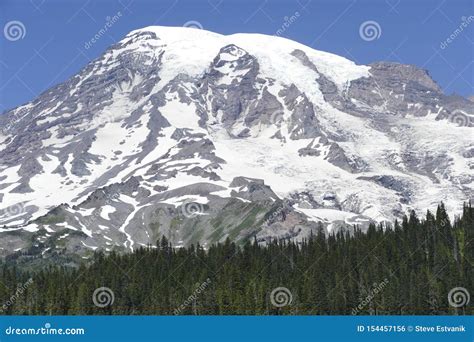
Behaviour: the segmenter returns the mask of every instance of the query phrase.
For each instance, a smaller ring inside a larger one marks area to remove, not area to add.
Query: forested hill
[[[372,225],[366,233],[356,232],[352,235],[340,233],[326,237],[321,233],[313,235],[301,244],[285,241],[277,241],[267,246],[261,246],[254,242],[240,247],[229,241],[204,250],[200,245],[174,250],[165,238],[158,242],[156,248],[142,248],[130,254],[95,254],[93,263],[73,269],[66,267],[51,267],[32,273],[7,265],[2,267],[0,294],[4,314],[48,315],[93,314],[164,314],[221,315],[225,314],[276,315],[387,314],[407,315],[474,314],[472,299],[469,303],[469,292],[474,294],[474,207],[465,204],[462,216],[451,223],[443,205],[439,206],[435,214],[428,212],[422,220],[413,213],[401,222],[395,222],[390,230]]]

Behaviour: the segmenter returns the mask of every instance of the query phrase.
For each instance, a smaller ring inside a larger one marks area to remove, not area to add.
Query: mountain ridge
[[[133,31],[67,81],[52,88],[30,103],[16,108],[1,116],[0,149],[0,219],[3,255],[36,247],[45,255],[54,252],[77,253],[85,257],[93,250],[130,250],[155,241],[163,234],[177,247],[197,242],[208,244],[230,238],[240,242],[253,236],[263,243],[272,238],[302,239],[318,229],[328,232],[377,221],[390,221],[411,209],[423,211],[444,201],[450,211],[461,211],[463,202],[473,197],[474,145],[472,141],[474,104],[464,98],[444,95],[429,73],[413,66],[384,62],[361,67],[342,57],[315,50],[283,38],[252,34],[221,35],[191,28],[148,27]]]

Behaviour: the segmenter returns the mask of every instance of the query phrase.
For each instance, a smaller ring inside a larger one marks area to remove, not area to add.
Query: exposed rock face
[[[353,229],[353,224],[365,228],[370,222],[391,220],[412,208],[423,211],[444,200],[449,210],[459,210],[462,202],[473,197],[474,165],[473,125],[474,103],[468,99],[445,95],[427,72],[414,66],[383,62],[361,67],[340,57],[314,50],[281,38],[256,35],[223,36],[193,29],[152,27],[132,32],[66,82],[50,89],[33,101],[0,115],[0,255],[73,256],[86,257],[96,249],[127,251],[151,244],[165,234],[176,247],[199,242],[205,246],[229,238],[239,242],[254,238],[263,243],[276,239],[292,239],[298,241],[319,230],[330,232]]]

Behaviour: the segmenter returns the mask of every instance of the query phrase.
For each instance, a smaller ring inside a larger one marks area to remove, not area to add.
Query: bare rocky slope
[[[411,65],[383,62],[362,66],[338,56],[315,50],[283,38],[252,34],[221,35],[191,28],[149,27],[132,32],[69,80],[48,90],[33,101],[0,115],[0,254],[4,256],[20,255],[46,258],[61,255],[75,255],[87,259],[94,250],[129,251],[154,242],[163,234],[177,247],[199,242],[205,246],[229,238],[239,242],[254,237],[262,243],[274,238],[301,240],[319,228],[328,232],[360,226],[363,230],[370,222],[391,221],[411,209],[422,212],[444,201],[450,213],[460,210],[463,202],[473,197],[474,139],[474,103],[465,98],[445,95],[427,72]]]

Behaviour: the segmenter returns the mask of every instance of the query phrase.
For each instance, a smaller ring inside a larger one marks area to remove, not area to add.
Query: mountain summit
[[[327,233],[358,226],[364,229],[371,222],[393,220],[411,209],[423,211],[443,201],[450,211],[460,210],[464,201],[473,197],[474,139],[474,103],[462,97],[446,96],[426,71],[411,65],[383,62],[364,66],[332,54],[315,50],[285,38],[255,34],[222,35],[192,28],[148,27],[132,32],[67,81],[48,90],[32,101],[0,116],[0,249],[2,255],[79,255],[87,259],[93,250],[128,251],[151,244],[164,235],[177,247],[199,242],[205,246],[229,238],[238,242],[251,238],[263,243],[275,238],[300,240],[321,228]]]

